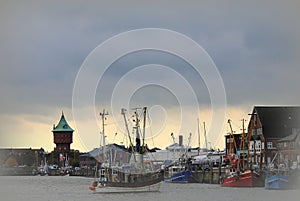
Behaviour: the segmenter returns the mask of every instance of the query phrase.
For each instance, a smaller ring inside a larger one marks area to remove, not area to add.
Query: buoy
[[[95,190],[95,186],[91,185],[90,184],[89,189],[94,191]]]

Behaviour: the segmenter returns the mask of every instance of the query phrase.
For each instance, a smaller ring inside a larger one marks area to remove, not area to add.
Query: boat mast
[[[102,122],[102,127],[103,143],[103,162],[106,162],[106,151],[105,136],[105,122],[104,124],[106,117],[104,117],[108,115],[108,114],[105,110],[104,108],[102,113],[100,113],[100,114]]]
[[[232,128],[231,121],[232,120],[228,119],[228,123],[230,127],[230,139],[232,139],[232,142],[230,140],[230,149],[229,149],[231,154],[235,153],[234,152],[233,149],[234,148],[236,151],[237,149],[235,140],[234,136],[233,132],[234,133]],[[233,142],[234,147],[233,146],[232,148],[232,144]]]
[[[139,127],[139,120],[140,122],[138,115],[138,111],[137,113],[138,108],[134,108],[135,112],[134,111],[135,116],[135,120],[133,121],[135,121],[136,137],[136,152],[140,153],[140,148],[141,144],[140,140]]]
[[[142,151],[140,135],[139,131],[140,129],[140,125],[139,123],[140,121],[138,113],[138,109],[141,109],[139,108],[134,108],[135,112],[134,111],[135,115],[135,121],[136,125],[135,123],[136,135],[136,152],[139,153],[140,158],[139,160],[140,166],[142,170],[143,172],[144,170],[143,153]]]
[[[198,157],[200,154],[200,135],[199,122],[199,118],[197,118],[197,122],[198,134]]]
[[[245,152],[244,154],[245,148],[245,127],[244,125],[245,119],[242,119],[242,137],[240,146],[240,150],[242,150],[242,156],[240,157],[242,161],[242,170],[244,170],[245,166]]]
[[[204,132],[205,140],[206,150],[208,148],[207,144],[207,140],[206,131],[205,122],[203,122],[204,128]]]
[[[187,157],[188,148],[189,148],[191,141],[192,133],[190,133],[188,139],[188,143],[184,153],[184,156]]]
[[[129,130],[126,118],[125,114],[126,110],[127,109],[123,108],[121,109],[121,113],[123,116],[125,125],[129,140],[130,144],[131,148],[132,146],[132,152],[133,150],[133,144],[131,139]]]
[[[131,151],[134,157],[134,161],[136,162],[136,159],[134,153],[134,147],[131,139],[129,130],[127,122],[125,113],[126,111],[125,107],[124,109],[123,107],[121,110],[121,113],[123,116],[126,129],[130,144]]]
[[[175,138],[173,133],[171,133],[171,135],[173,142],[173,162],[174,164],[176,159],[175,158]]]
[[[146,113],[147,107],[144,107],[143,110],[144,119],[143,120],[143,129],[142,144],[142,151],[141,149],[142,153],[144,153],[145,149],[145,141],[144,143],[145,139],[145,135],[146,123]]]

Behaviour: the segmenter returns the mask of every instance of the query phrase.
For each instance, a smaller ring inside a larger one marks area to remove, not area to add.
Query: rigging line
[[[115,131],[114,137],[112,142],[115,143],[115,139],[118,133],[116,132]]]
[[[122,142],[125,147],[129,146],[128,145],[128,140],[127,136],[128,135],[124,134],[123,130],[124,132],[125,130],[125,132],[126,133],[126,130],[125,125],[122,124],[122,129],[121,127],[122,130],[121,131],[123,135],[123,137]],[[125,143],[124,141],[125,139]]]
[[[153,135],[152,129],[149,123],[149,127],[148,125],[150,132],[151,138],[153,146],[154,147],[155,147]],[[146,121],[150,123],[150,120],[149,111],[147,114],[147,120],[149,121]]]
[[[80,135],[77,134],[77,136],[79,140],[80,144],[85,151],[89,151],[88,150],[86,146],[83,142],[82,137],[81,139]]]
[[[104,125],[117,125],[123,122],[121,121],[117,121],[115,122],[107,123]]]
[[[234,127],[240,129],[238,130],[242,130],[241,125],[236,124],[238,123],[232,122],[232,124]],[[236,131],[235,131],[235,133],[240,133]]]
[[[153,153],[152,152],[148,152],[147,148],[146,150],[147,154],[152,156],[152,157],[155,161],[156,159]],[[152,172],[154,169],[154,167],[153,169],[154,165],[152,161],[153,160],[149,160],[151,161],[150,164]]]

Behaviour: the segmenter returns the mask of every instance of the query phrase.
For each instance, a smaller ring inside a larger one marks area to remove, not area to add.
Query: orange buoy
[[[90,190],[95,190],[95,186],[91,185],[89,187]]]

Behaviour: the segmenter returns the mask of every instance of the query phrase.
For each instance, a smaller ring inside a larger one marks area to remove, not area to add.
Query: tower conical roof
[[[61,118],[58,124],[58,125],[53,128],[52,132],[63,132],[67,131],[68,132],[72,132],[74,131],[68,124],[64,116],[64,113],[62,112]]]

